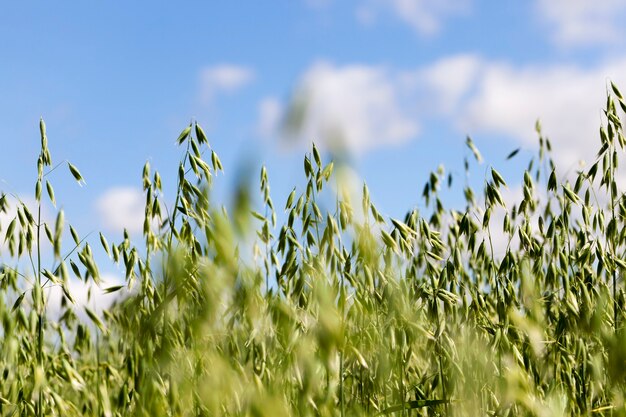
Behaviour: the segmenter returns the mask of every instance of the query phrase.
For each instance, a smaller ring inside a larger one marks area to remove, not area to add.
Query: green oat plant
[[[428,177],[419,204],[400,219],[385,217],[374,205],[365,184],[359,192],[345,188],[332,161],[326,161],[315,146],[304,156],[304,187],[294,187],[284,206],[273,205],[267,169],[261,169],[258,194],[244,181],[238,186],[230,210],[211,200],[211,185],[224,169],[199,124],[187,125],[176,141],[185,150],[177,170],[174,202],[165,200],[159,173],[144,165],[142,182],[146,200],[142,242],[133,242],[127,232],[121,242],[110,244],[102,234],[96,245],[125,271],[125,284],[100,290],[120,295],[101,315],[74,302],[68,283],[72,278],[101,285],[90,241],[69,227],[73,242],[62,247],[63,211],[50,226],[41,217],[42,189],[55,204],[45,126],[41,121],[41,149],[35,193],[36,213],[14,196],[2,195],[0,210],[7,212],[11,200],[16,207],[15,219],[0,227],[14,266],[4,263],[1,276],[0,415],[7,416],[432,416],[626,416],[626,348],[624,274],[626,267],[626,196],[620,187],[619,156],[626,145],[622,121],[626,104],[617,86],[609,85],[598,154],[589,167],[572,174],[559,172],[553,161],[551,145],[537,122],[538,150],[521,176],[521,200],[513,202],[502,197],[507,183],[494,167],[488,167],[480,194],[463,182],[464,208],[444,208],[442,192],[446,186],[455,192],[457,179],[440,168]],[[59,320],[51,318],[47,307],[52,286],[61,287],[64,302]],[[468,137],[467,176],[481,160],[480,153]],[[53,257],[50,269],[43,266],[42,244],[50,240]],[[81,183],[79,170],[68,164],[71,174]],[[506,158],[520,157],[516,149]]]

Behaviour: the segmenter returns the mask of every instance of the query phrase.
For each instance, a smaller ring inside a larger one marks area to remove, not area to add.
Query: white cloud
[[[359,7],[356,12],[357,18],[361,23],[370,24],[379,12],[387,10],[391,12],[395,17],[401,20],[421,35],[430,35],[438,32],[441,28],[442,20],[449,16],[466,12],[470,5],[470,0],[439,0],[435,1],[427,0],[370,0]]]
[[[258,110],[259,117],[257,129],[258,133],[263,137],[272,137],[276,132],[281,120],[284,111],[282,103],[276,97],[266,97],[259,103]]]
[[[472,55],[459,55],[444,58],[429,65],[403,74],[400,83],[407,94],[412,95],[419,101],[421,118],[437,118],[449,121],[461,135],[499,135],[533,149],[539,142],[534,128],[537,119],[541,120],[544,135],[550,139],[556,151],[553,156],[564,171],[575,167],[580,160],[592,161],[599,146],[598,130],[604,120],[603,111],[606,101],[606,93],[609,79],[626,90],[626,58],[588,68],[572,65],[545,64],[526,66],[515,66],[505,62],[491,61]]]
[[[614,79],[618,84],[626,80],[626,59],[587,70],[570,66],[553,66],[547,65],[521,68],[499,63],[485,63],[471,97],[461,104],[461,110],[456,116],[460,120],[458,127],[471,134],[483,132],[508,135],[526,145],[535,146],[537,139],[534,129],[535,119],[541,119],[544,134],[548,136],[556,149],[555,159],[565,169],[574,168],[577,161],[583,159],[590,161],[598,147],[598,130],[602,122],[602,110],[605,106],[607,79]]]
[[[131,233],[141,232],[143,228],[145,204],[145,197],[141,189],[133,187],[116,187],[108,190],[97,200],[96,207],[102,227],[113,232],[121,232],[125,228]]]
[[[203,102],[208,103],[212,101],[216,94],[223,92],[234,92],[251,82],[254,77],[254,73],[251,69],[241,66],[225,64],[204,68],[201,72],[200,76],[201,88],[201,98]]]
[[[538,16],[552,31],[553,40],[559,45],[568,46],[589,45],[607,43],[621,43],[625,33],[623,29],[623,22],[626,17],[626,3],[622,0],[606,0],[599,2],[584,0],[537,0],[535,5]]]
[[[326,62],[321,62],[312,66],[299,81],[287,110],[279,119],[273,112],[280,107],[267,101],[262,107],[259,125],[267,127],[267,120],[271,118],[283,121],[283,132],[285,137],[309,143],[313,141],[323,146],[350,151],[357,154],[382,146],[402,143],[416,136],[419,130],[418,125],[403,102],[395,77],[385,69],[361,65],[338,67]]]
[[[477,56],[469,54],[462,54],[441,59],[426,67],[403,75],[401,82],[405,90],[416,92],[417,97],[422,97],[424,111],[444,113],[450,113],[458,110],[458,107],[471,92],[476,85],[484,65],[483,61]]]
[[[75,302],[74,307],[76,311],[81,319],[87,321],[88,317],[84,312],[84,307],[88,307],[98,314],[112,305],[114,301],[118,300],[129,295],[129,290],[125,287],[115,292],[106,294],[104,290],[109,287],[116,285],[124,285],[124,281],[121,277],[111,274],[104,274],[100,277],[101,281],[100,286],[95,285],[92,281],[87,283],[76,278],[69,279],[68,286],[68,290]],[[63,292],[60,286],[57,285],[50,288],[47,294],[47,300],[48,312],[53,316],[59,316],[61,312],[61,301],[63,297]]]
[[[292,99],[286,106],[271,97],[259,104],[258,130],[266,137],[271,132],[307,143],[314,141],[321,145],[342,147],[356,154],[405,142],[418,137],[420,124],[435,119],[444,121],[462,135],[498,135],[532,149],[539,143],[534,128],[536,119],[541,119],[544,134],[550,139],[556,151],[553,155],[562,170],[574,170],[581,159],[591,162],[598,147],[598,130],[604,119],[603,112],[609,79],[626,91],[626,58],[606,62],[590,68],[573,65],[551,64],[516,66],[509,63],[488,60],[469,53],[443,58],[428,65],[404,72],[373,66],[358,65],[338,66],[328,63],[317,63],[307,70],[296,85]],[[282,132],[277,125],[288,126]]]

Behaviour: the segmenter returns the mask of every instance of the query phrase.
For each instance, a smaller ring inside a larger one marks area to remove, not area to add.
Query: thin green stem
[[[41,205],[39,202],[38,209],[38,216],[36,234],[37,232],[37,280],[36,284],[38,288],[37,295],[38,293],[38,332],[37,355],[37,360],[38,366],[42,372],[44,368],[43,353],[43,349],[45,310],[43,291],[41,284],[41,242],[40,238],[41,224]],[[37,416],[42,417],[43,415],[43,407],[44,403],[43,398],[43,390],[40,386],[38,393]]]

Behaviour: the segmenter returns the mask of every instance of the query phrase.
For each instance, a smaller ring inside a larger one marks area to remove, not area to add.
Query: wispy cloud
[[[544,22],[551,32],[551,37],[556,44],[563,46],[587,46],[599,44],[609,44],[622,43],[626,34],[623,23],[626,16],[626,2],[619,0],[606,0],[599,2],[583,0],[536,0],[535,7],[538,17]]]
[[[122,232],[125,228],[131,233],[141,232],[143,228],[145,201],[145,197],[141,189],[133,187],[116,187],[108,190],[101,195],[96,202],[96,209],[100,223],[100,226],[111,232]]]
[[[402,83],[404,90],[414,94],[417,98],[422,97],[422,101],[428,101],[421,108],[428,110],[432,113],[452,113],[459,110],[458,107],[474,89],[479,78],[484,70],[485,63],[480,57],[470,54],[462,54],[443,58],[417,70],[404,73],[402,77]]]
[[[258,116],[257,131],[259,135],[265,138],[270,138],[276,134],[283,116],[284,107],[280,100],[275,97],[267,97],[262,99],[258,106]]]
[[[363,3],[356,11],[357,17],[362,23],[369,24],[381,13],[389,12],[396,18],[407,24],[417,33],[421,35],[431,35],[436,33],[441,30],[442,23],[445,18],[462,13],[467,12],[471,4],[471,0],[439,0],[435,1],[425,0],[370,0]]]
[[[348,151],[359,154],[378,147],[403,143],[418,134],[420,128],[404,104],[396,82],[396,77],[384,68],[361,65],[339,67],[327,62],[318,62],[308,69],[300,79],[285,113],[276,116],[282,106],[272,101],[266,101],[261,104],[259,126],[266,131],[271,130],[269,125],[273,121],[282,121],[282,136],[296,142],[309,143],[313,141],[323,146]]]
[[[233,92],[238,90],[253,80],[254,76],[254,71],[249,68],[241,66],[229,64],[223,64],[207,67],[201,70],[200,77],[200,82],[201,98],[204,103],[210,103],[214,98],[216,94]]]

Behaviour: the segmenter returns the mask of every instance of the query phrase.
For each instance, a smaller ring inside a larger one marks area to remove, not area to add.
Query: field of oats
[[[523,173],[523,198],[513,203],[501,197],[507,182],[495,169],[487,169],[482,190],[463,188],[465,207],[445,209],[439,191],[452,185],[442,170],[431,174],[423,189],[424,211],[409,210],[404,218],[386,218],[371,204],[368,189],[346,191],[339,185],[332,161],[325,161],[315,147],[304,158],[305,188],[293,190],[285,203],[272,201],[269,172],[262,168],[256,190],[242,186],[235,191],[233,210],[227,211],[208,197],[222,165],[198,123],[185,127],[177,141],[186,151],[179,167],[172,169],[178,184],[174,201],[163,201],[160,174],[144,166],[145,216],[143,242],[110,242],[101,234],[96,246],[66,224],[61,210],[49,225],[42,220],[41,205],[46,198],[55,203],[52,174],[55,169],[43,121],[34,208],[5,193],[1,197],[2,210],[17,209],[15,219],[0,226],[7,260],[1,273],[0,416],[476,416],[626,416],[626,349],[624,275],[626,268],[626,195],[622,192],[618,165],[626,143],[621,122],[626,106],[619,90],[614,85],[606,103],[604,126],[599,129],[597,156],[587,168],[570,174],[559,172],[550,157],[554,150],[537,123],[538,151]],[[94,251],[103,251],[126,270],[126,285],[101,288],[103,292],[120,294],[113,306],[99,313],[74,301],[69,284],[73,279],[100,284]],[[51,287],[63,290],[63,306],[58,318],[51,316],[47,307]],[[482,157],[469,138],[465,172],[475,169]],[[52,246],[53,262],[46,266],[41,247]],[[83,180],[76,166],[63,162],[77,181]],[[508,158],[521,158],[514,150]]]

